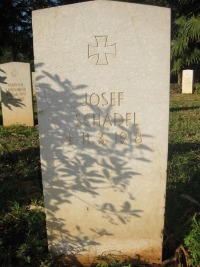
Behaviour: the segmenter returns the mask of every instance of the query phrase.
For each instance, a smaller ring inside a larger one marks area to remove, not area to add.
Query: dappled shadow
[[[6,81],[6,77],[1,77],[0,75],[0,83],[5,84],[6,84],[5,79]]]
[[[5,108],[9,108],[7,109],[12,110],[12,107],[16,107],[23,108],[25,105],[22,100],[23,99],[17,98],[16,98],[14,94],[7,90],[6,91],[2,90],[1,85],[0,85],[1,101]],[[7,75],[5,71],[1,69],[0,68],[0,72],[4,73],[5,74],[4,76],[0,76],[0,84],[8,84],[7,83],[6,78],[7,80]]]
[[[88,89],[86,84],[73,85],[68,79],[61,80],[59,76],[42,70],[36,79],[38,106],[38,117],[40,136],[41,162],[42,166],[45,203],[47,218],[47,225],[49,233],[49,243],[51,248],[58,253],[76,254],[88,250],[88,246],[93,247],[101,245],[101,237],[115,235],[111,229],[115,225],[123,225],[130,224],[134,218],[138,220],[142,216],[143,210],[135,208],[135,199],[133,187],[134,181],[134,176],[141,176],[141,175],[130,161],[140,161],[144,167],[150,162],[146,156],[154,151],[142,142],[142,136],[146,138],[154,138],[151,136],[141,135],[137,121],[132,121],[129,126],[130,118],[125,119],[125,115],[121,116],[104,100],[105,105],[89,103],[85,105]],[[39,64],[35,67],[37,72],[43,64]]]
[[[6,74],[6,72],[2,69],[0,69],[0,72],[2,72]]]
[[[2,91],[1,90],[1,95],[2,103],[4,106],[10,110],[12,110],[12,107],[16,107],[23,108],[25,105],[22,101],[21,99],[15,98],[13,94],[11,92],[7,91],[6,92]]]

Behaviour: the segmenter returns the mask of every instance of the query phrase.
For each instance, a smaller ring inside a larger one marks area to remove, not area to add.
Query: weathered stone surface
[[[81,261],[91,262],[94,257],[104,252],[120,251],[125,254],[133,256],[137,254],[152,261],[160,262],[162,253],[162,234],[164,219],[168,138],[170,38],[170,9],[143,5],[106,1],[94,1],[41,10],[33,12],[34,47],[37,89],[41,153],[43,183],[47,221],[49,246],[54,252],[77,255]]]
[[[192,94],[193,92],[193,84],[194,86],[193,82],[194,84],[193,78],[194,80],[194,71],[192,70],[183,70],[182,75],[182,93],[188,94]]]
[[[29,63],[13,62],[9,63],[1,64],[0,69],[2,70],[1,74],[3,81],[0,85],[1,87],[2,111],[3,119],[3,125],[8,126],[14,124],[19,124],[29,126],[34,126],[33,114],[32,91],[31,86],[30,65]]]

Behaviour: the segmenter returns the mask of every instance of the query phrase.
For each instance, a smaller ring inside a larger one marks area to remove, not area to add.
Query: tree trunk
[[[182,79],[182,71],[178,71],[177,76],[178,81],[176,82],[180,85],[181,85]]]

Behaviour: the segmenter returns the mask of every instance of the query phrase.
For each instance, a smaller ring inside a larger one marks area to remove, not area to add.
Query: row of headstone
[[[6,126],[21,124],[19,125],[34,126],[33,105],[33,100],[32,95],[35,94],[35,81],[34,76],[32,76],[33,80],[31,80],[30,63],[13,62],[2,64],[0,66],[0,91],[2,110],[3,125]]]
[[[33,11],[33,30],[35,67],[36,71],[41,162],[49,247],[54,252],[60,254],[74,255],[87,266],[99,255],[120,251],[122,255],[136,256],[154,262],[161,262],[164,220],[168,139],[170,58],[170,9],[115,1],[90,1],[47,9]]]
[[[29,126],[33,126],[33,116],[32,93],[34,97],[36,94],[36,90],[35,73],[33,72],[30,78],[30,63],[10,62],[11,63],[1,64],[0,67],[1,74],[0,79],[0,86],[1,90],[0,97],[0,102],[2,98],[3,125],[8,126],[14,124],[23,124]],[[193,93],[193,81],[194,75],[193,70],[183,70],[182,79],[182,93],[188,94]],[[98,60],[99,60],[98,64],[102,63],[106,59],[101,56]],[[98,48],[92,47],[93,50]],[[114,45],[111,49],[115,49]],[[101,40],[98,36],[98,41]],[[90,51],[92,51],[91,48],[90,46]]]

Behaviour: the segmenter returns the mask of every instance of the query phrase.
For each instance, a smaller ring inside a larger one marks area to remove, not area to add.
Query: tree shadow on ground
[[[0,174],[1,188],[1,194],[0,203],[1,211],[8,209],[11,203],[16,201],[20,203],[20,205],[29,205],[33,199],[36,201],[43,199],[42,189],[41,172],[40,168],[39,155],[39,148],[30,148],[28,149],[24,149],[20,151],[14,151],[9,153],[5,152],[0,156],[1,176]]]
[[[200,149],[199,143],[191,143],[179,143],[169,144],[169,151],[168,178],[166,198],[165,232],[164,249],[164,255],[163,253],[165,259],[171,257],[174,253],[175,249],[182,243],[185,236],[191,223],[190,218],[194,217],[194,214],[200,211],[200,187],[199,183],[200,171],[199,159]],[[177,174],[177,168],[179,171]]]
[[[198,109],[200,108],[199,106],[193,106],[191,107],[178,107],[170,108],[170,112],[183,111],[191,110]]]

